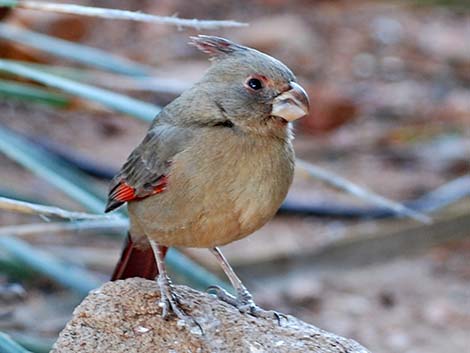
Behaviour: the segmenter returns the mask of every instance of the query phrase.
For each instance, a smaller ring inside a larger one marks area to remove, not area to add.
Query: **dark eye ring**
[[[256,78],[252,78],[247,81],[248,88],[249,87],[254,90],[259,90],[263,88],[263,84],[262,84],[261,80],[260,80]]]

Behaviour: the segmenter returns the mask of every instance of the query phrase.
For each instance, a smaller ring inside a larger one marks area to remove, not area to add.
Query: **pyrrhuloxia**
[[[308,113],[308,97],[290,70],[281,62],[263,53],[234,43],[222,38],[202,35],[192,38],[192,44],[212,57],[213,64],[201,80],[165,107],[154,120],[141,144],[133,151],[119,173],[111,183],[106,213],[127,202],[131,226],[127,244],[112,279],[120,279],[137,276],[153,278],[158,274],[164,317],[171,310],[181,319],[188,319],[175,296],[164,265],[164,256],[168,247],[176,246],[209,248],[213,252],[237,292],[237,298],[216,287],[218,297],[255,316],[268,313],[255,305],[250,294],[233,271],[217,247],[242,238],[257,230],[273,217],[285,197],[292,180],[294,168],[294,155],[290,122]]]

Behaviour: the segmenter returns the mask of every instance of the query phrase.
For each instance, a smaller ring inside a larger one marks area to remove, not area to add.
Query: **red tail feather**
[[[140,277],[152,280],[156,278],[158,271],[154,255],[151,247],[149,243],[145,244],[138,243],[138,247],[128,232],[128,236],[119,261],[114,270],[111,280],[113,281],[121,279],[125,279],[135,277]],[[168,248],[164,248],[164,253],[165,255]]]

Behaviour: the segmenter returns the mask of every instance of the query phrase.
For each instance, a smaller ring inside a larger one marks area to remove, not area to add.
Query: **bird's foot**
[[[234,296],[222,288],[218,286],[212,286],[208,288],[208,291],[215,294],[219,300],[221,300],[235,307],[242,313],[246,313],[251,315],[257,317],[268,319],[275,319],[278,323],[279,326],[281,326],[281,320],[284,319],[287,321],[288,319],[286,315],[270,310],[265,310],[256,305],[252,298],[251,293],[245,288],[240,289],[238,292],[238,296]]]
[[[191,316],[185,313],[185,312],[181,307],[181,303],[179,297],[175,293],[171,283],[168,277],[159,276],[158,281],[160,289],[160,301],[158,304],[162,309],[162,318],[167,319],[171,312],[178,318],[177,326],[188,326],[191,332],[192,333],[203,335],[204,331],[198,322]]]

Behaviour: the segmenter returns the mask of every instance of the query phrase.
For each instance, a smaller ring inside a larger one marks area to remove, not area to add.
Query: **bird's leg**
[[[236,307],[245,312],[252,307],[255,308],[257,307],[253,300],[251,293],[247,289],[236,274],[224,256],[218,248],[215,247],[210,249],[210,250],[214,255],[237,293],[236,297],[230,294],[223,289],[217,286],[213,286],[209,289],[216,291],[215,292],[218,298]]]
[[[212,286],[208,289],[214,292],[219,299],[238,308],[243,313],[248,313],[256,317],[275,318],[280,325],[280,318],[286,316],[273,311],[267,311],[256,305],[251,294],[244,285],[234,271],[222,253],[219,248],[215,247],[210,249],[210,250],[214,255],[237,293],[236,297],[232,295],[219,286]]]
[[[171,310],[177,317],[180,320],[191,327],[197,326],[202,334],[203,332],[201,326],[190,316],[186,314],[180,306],[181,304],[175,293],[170,279],[167,273],[163,253],[163,247],[158,245],[155,241],[149,239],[156,260],[158,271],[157,281],[160,289],[160,302],[159,304],[162,308],[162,317],[167,318]]]

